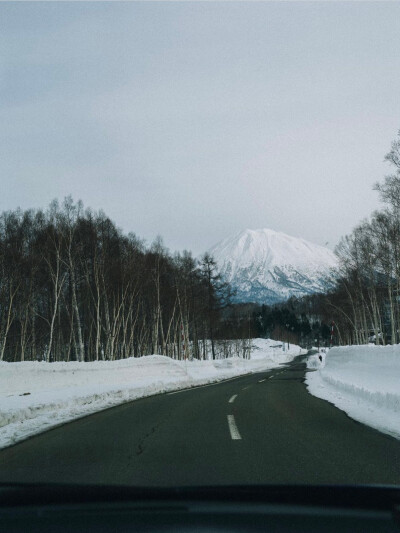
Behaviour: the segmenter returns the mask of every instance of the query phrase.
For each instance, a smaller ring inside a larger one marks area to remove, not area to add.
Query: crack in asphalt
[[[145,447],[144,444],[146,440],[147,439],[152,435],[155,433],[157,426],[151,428],[150,432],[149,432],[142,437],[137,446],[136,455],[140,455],[145,451]]]

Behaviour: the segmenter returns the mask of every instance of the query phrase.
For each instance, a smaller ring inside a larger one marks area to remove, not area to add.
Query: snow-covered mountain
[[[210,249],[209,253],[214,257],[222,274],[237,292],[234,300],[238,302],[254,302],[270,304],[285,300],[291,296],[300,296],[326,290],[332,285],[332,269],[337,266],[337,259],[333,252],[327,248],[311,243],[303,239],[294,237],[268,229],[245,230],[222,241]]]

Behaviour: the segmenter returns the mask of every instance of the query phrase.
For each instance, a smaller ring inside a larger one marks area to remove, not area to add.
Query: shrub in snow
[[[312,355],[307,358],[307,368],[310,369],[319,369],[324,367],[325,363],[326,353],[322,352],[318,352],[320,353],[314,354]]]

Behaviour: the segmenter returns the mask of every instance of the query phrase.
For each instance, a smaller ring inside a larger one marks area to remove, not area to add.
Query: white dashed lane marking
[[[229,403],[233,403],[238,395],[236,394],[234,395],[229,399]]]
[[[228,424],[232,440],[241,440],[241,436],[237,427],[235,420],[234,415],[227,415]]]

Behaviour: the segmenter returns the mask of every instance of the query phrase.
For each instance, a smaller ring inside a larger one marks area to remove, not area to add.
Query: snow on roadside
[[[321,354],[322,362],[317,354],[309,357],[307,363],[308,368],[317,370],[307,373],[306,382],[309,392],[314,395],[330,402],[353,418],[378,430],[400,439],[400,345],[388,346],[363,345],[333,348],[326,354]]]
[[[322,348],[320,351],[314,354],[309,356],[307,359],[307,368],[310,369],[319,369],[324,367],[325,365],[326,353],[327,355],[328,348]]]
[[[263,371],[289,361],[302,352],[298,346],[292,345],[289,351],[282,351],[282,343],[267,339],[254,339],[250,360],[236,357],[211,361],[177,361],[164,356],[154,355],[115,361],[102,361],[86,363],[69,362],[65,363],[25,362],[14,363],[0,362],[0,448],[9,446],[28,437],[69,421],[123,403],[148,396],[216,382],[249,373]]]

